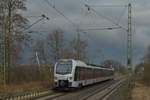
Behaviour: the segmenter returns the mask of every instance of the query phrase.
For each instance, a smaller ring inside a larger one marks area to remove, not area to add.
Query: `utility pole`
[[[5,64],[6,60],[5,62],[6,58],[5,55],[6,57],[5,48],[5,38],[4,34],[5,36],[4,31],[4,25],[3,27],[2,23],[0,23],[0,88],[1,86],[4,87],[6,83],[6,62]]]
[[[5,18],[4,12],[5,10],[3,5],[1,5],[0,8],[0,87],[5,87],[6,83],[6,66],[7,68],[6,61],[6,52],[7,54],[6,50],[6,46],[5,41],[6,41],[6,37],[5,33],[6,33],[5,27],[6,27],[4,23],[5,23],[4,16]]]
[[[77,54],[76,57],[77,55],[76,59],[79,60],[80,60],[80,34],[78,30],[77,32],[77,42],[76,40],[77,44]]]
[[[8,21],[8,25],[5,27],[7,27],[5,37],[5,56],[6,60],[5,61],[7,72],[7,79],[6,79],[9,84],[10,80],[10,74],[11,60],[11,44],[10,44],[12,41],[11,33],[13,32],[12,29],[12,5],[13,7],[12,2],[13,1],[9,0],[8,5],[8,19],[6,17],[6,23]]]
[[[132,71],[132,14],[131,16],[132,10],[132,6],[130,2],[128,5],[128,24],[127,37],[127,66],[130,72]]]

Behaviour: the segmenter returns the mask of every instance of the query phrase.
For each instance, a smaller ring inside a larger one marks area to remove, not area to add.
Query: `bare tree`
[[[106,61],[102,62],[102,65],[105,67],[111,68],[112,67],[116,69],[118,69],[119,64],[120,65],[117,61],[111,60],[104,60]]]
[[[75,39],[70,42],[70,46],[72,49],[72,54],[75,56],[72,58],[80,60],[85,60],[86,58],[86,49],[87,45],[86,41],[78,39]]]
[[[119,62],[114,60],[104,60],[106,61],[102,62],[102,65],[107,68],[114,68],[115,71],[123,74],[127,74],[128,72],[127,73],[127,68],[124,68],[126,67]]]
[[[3,19],[3,24],[5,25],[6,41],[6,46],[8,54],[8,62],[9,64],[13,64],[17,62],[16,61],[21,59],[20,53],[18,52],[20,52],[22,48],[22,44],[24,43],[26,44],[24,40],[29,39],[29,36],[22,33],[24,32],[21,32],[21,28],[22,30],[26,25],[27,27],[28,20],[20,14],[19,14],[18,10],[26,11],[24,10],[26,10],[25,3],[26,0],[1,0],[0,4],[2,9],[3,9],[3,15],[2,13]]]
[[[37,40],[34,47],[33,51],[34,53],[32,57],[31,58],[31,62],[34,67],[36,64],[36,68],[37,68],[39,73],[38,74],[40,80],[42,80],[46,78],[48,80],[46,81],[51,80],[52,76],[52,69],[49,67],[51,67],[51,63],[49,62],[48,61],[46,55],[46,49],[45,51],[46,47],[45,40]]]
[[[74,56],[72,48],[69,46],[65,48],[64,51],[63,58],[67,59],[71,59],[75,57]]]
[[[49,34],[48,39],[48,45],[50,49],[51,56],[54,61],[56,61],[61,58],[63,58],[64,54],[64,40],[63,31],[58,29],[59,30],[54,30],[53,32]]]
[[[11,67],[9,66],[13,66],[17,61],[21,59],[21,57],[20,53],[22,49],[23,43],[26,44],[26,42],[24,40],[30,39],[28,38],[30,37],[22,33],[21,30],[22,29],[27,25],[28,21],[28,20],[21,15],[18,11],[20,10],[24,11],[26,10],[25,3],[26,0],[1,0],[0,3],[1,14],[3,22],[2,20],[2,22],[5,28],[5,56],[6,60],[5,60],[7,72],[8,73],[7,78],[9,84],[10,77]]]

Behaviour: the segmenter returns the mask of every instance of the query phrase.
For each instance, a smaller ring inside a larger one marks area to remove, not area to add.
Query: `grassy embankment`
[[[34,91],[47,89],[52,87],[52,86],[51,82],[29,82],[29,83],[15,84],[6,85],[6,87],[4,88],[0,88],[0,95],[4,96],[7,95],[14,95],[26,92]]]
[[[0,96],[7,95],[14,95],[26,92],[29,92],[38,90],[42,90],[47,89],[52,87],[53,73],[51,69],[50,71],[50,67],[46,67],[42,66],[40,69],[36,66],[16,66],[18,67],[13,67],[11,68],[11,72],[9,76],[9,80],[5,87],[1,88],[0,89]]]
[[[132,90],[132,100],[150,100],[150,86],[145,85],[145,83],[140,79],[136,79],[135,82],[135,86]]]

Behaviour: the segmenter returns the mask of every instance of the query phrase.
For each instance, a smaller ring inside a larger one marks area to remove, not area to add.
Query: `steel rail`
[[[113,82],[105,84],[102,88],[99,89],[94,91],[88,95],[85,96],[80,99],[81,100],[86,100],[96,94],[102,91],[107,88],[113,84],[115,83]]]
[[[109,90],[104,96],[99,99],[102,100],[107,100],[108,96],[109,98],[111,94],[112,95],[115,91],[118,91],[116,90],[122,86],[122,83],[119,84],[112,89]]]
[[[108,86],[109,85],[106,86],[102,89],[100,89],[91,93],[91,94],[84,97],[79,100],[107,100],[105,99],[104,98],[109,96],[110,94],[111,93],[115,91],[116,91],[117,87],[118,89],[126,79],[122,79],[124,80],[121,80],[117,82],[114,84],[112,84]]]
[[[50,95],[44,96],[40,98],[34,99],[37,100],[51,100],[62,99],[60,98],[67,95],[68,96],[73,93],[65,93],[61,92],[63,93],[60,92],[52,95]],[[114,83],[114,81],[110,81],[112,82],[107,83],[109,82],[103,83],[101,87],[103,88],[101,88],[102,90],[105,86],[105,88]],[[88,87],[90,88],[84,87],[86,88],[82,88],[81,91],[83,91],[87,89],[88,90],[84,92],[88,92],[93,91],[93,87]],[[79,92],[80,90],[77,89],[77,91],[72,92],[75,93],[75,94]]]

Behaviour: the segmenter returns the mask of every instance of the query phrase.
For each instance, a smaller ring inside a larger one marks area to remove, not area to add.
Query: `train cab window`
[[[63,74],[61,75],[67,74],[71,74],[72,70],[72,62],[59,62],[56,67],[56,74]]]

